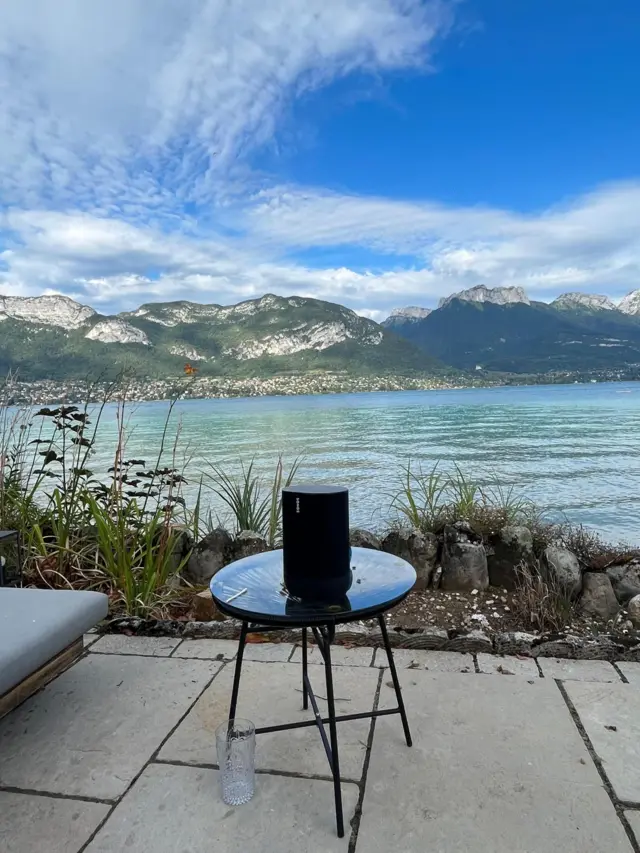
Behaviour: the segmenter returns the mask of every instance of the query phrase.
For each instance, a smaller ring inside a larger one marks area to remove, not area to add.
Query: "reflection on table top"
[[[409,563],[393,555],[371,549],[353,548],[351,564],[353,575],[352,586],[341,600],[327,602],[303,601],[288,595],[283,582],[283,559],[281,550],[267,552],[242,559],[223,568],[212,578],[210,587],[215,603],[223,613],[242,620],[267,624],[307,625],[331,622],[340,623],[376,615],[388,609],[404,599],[415,583],[417,573]]]

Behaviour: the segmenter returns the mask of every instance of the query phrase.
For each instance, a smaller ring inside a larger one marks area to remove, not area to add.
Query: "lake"
[[[549,517],[585,524],[612,540],[637,542],[640,504],[640,383],[605,384],[536,386],[457,390],[184,401],[175,407],[170,435],[180,423],[179,460],[185,459],[190,486],[187,496],[193,498],[200,473],[211,463],[219,463],[231,472],[254,457],[257,470],[271,476],[280,452],[289,463],[297,456],[303,457],[298,479],[347,485],[351,491],[352,524],[376,527],[389,517],[390,494],[397,490],[402,468],[408,461],[429,471],[437,462],[443,472],[458,465],[465,474],[485,484],[498,481],[545,508]],[[127,454],[152,462],[161,439],[168,403],[132,404]],[[92,467],[106,472],[116,437],[115,407],[107,406],[101,428],[100,449]],[[216,510],[215,496],[206,497]]]

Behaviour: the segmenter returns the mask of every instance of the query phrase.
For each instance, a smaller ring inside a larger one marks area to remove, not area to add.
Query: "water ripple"
[[[352,523],[366,524],[383,518],[388,512],[388,495],[397,487],[400,470],[410,459],[427,470],[438,462],[442,471],[451,470],[457,462],[465,472],[486,484],[498,479],[549,509],[551,515],[590,525],[612,539],[636,541],[640,506],[640,397],[638,384],[625,384],[485,389],[444,392],[414,392],[181,402],[176,412],[181,421],[180,447],[191,458],[187,473],[194,484],[209,461],[223,464],[233,471],[255,456],[257,469],[270,475],[279,452],[289,460],[301,454],[304,458],[300,476],[318,481],[342,483],[350,487]],[[128,454],[142,457],[159,444],[167,408],[166,403],[139,404],[132,419],[134,429],[127,446]],[[94,468],[107,470],[115,442],[115,411],[108,408],[101,429],[104,438]]]

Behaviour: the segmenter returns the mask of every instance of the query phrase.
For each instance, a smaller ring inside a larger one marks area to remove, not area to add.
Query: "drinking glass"
[[[225,722],[216,729],[216,741],[221,791],[223,802],[229,805],[239,805],[247,802],[253,797],[254,789],[255,727],[251,721],[240,719],[233,719]]]

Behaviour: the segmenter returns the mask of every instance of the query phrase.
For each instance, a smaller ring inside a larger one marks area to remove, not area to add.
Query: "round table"
[[[262,553],[232,563],[222,569],[212,578],[210,587],[214,603],[221,612],[242,621],[229,714],[229,720],[235,717],[241,675],[244,649],[248,633],[302,628],[302,697],[304,710],[310,701],[316,718],[307,721],[257,728],[256,734],[317,725],[329,760],[334,784],[338,836],[343,837],[344,833],[336,722],[395,714],[401,715],[407,746],[412,743],[404,704],[383,614],[406,597],[416,582],[416,572],[409,563],[393,555],[371,549],[353,548],[351,558],[353,580],[350,588],[343,598],[321,602],[304,600],[288,595],[283,582],[283,559],[281,550]],[[397,708],[336,716],[331,661],[331,646],[337,624],[376,617],[379,625],[397,700]],[[309,680],[307,662],[307,629],[312,630],[324,661],[328,711],[328,718],[322,718]],[[329,739],[323,726],[329,724]]]

